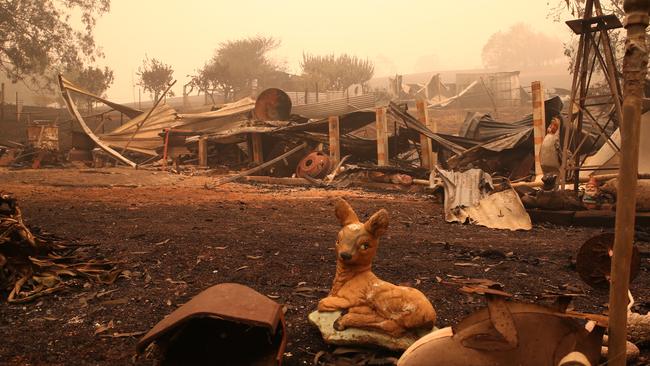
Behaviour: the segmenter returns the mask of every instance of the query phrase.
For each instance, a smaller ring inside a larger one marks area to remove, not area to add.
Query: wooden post
[[[381,166],[389,166],[388,136],[387,131],[387,124],[386,107],[381,107],[376,109],[376,121],[377,143],[378,165]]]
[[[420,140],[421,154],[420,158],[421,162],[421,167],[425,169],[429,170],[433,169],[437,161],[437,156],[435,159],[433,158],[432,143],[429,137],[425,136],[427,135],[420,134]],[[422,100],[418,100],[416,104],[418,115],[418,120],[423,124],[428,127],[429,126],[427,113],[426,106],[426,102]]]
[[[254,163],[259,164],[263,163],[263,152],[262,139],[262,135],[258,133],[252,133],[251,136],[252,143],[253,161]]]
[[[543,139],[544,139],[546,126],[545,125],[545,118],[544,91],[542,83],[539,81],[533,81],[531,84],[532,96],[533,118],[534,147],[535,169],[536,180],[539,180],[543,174],[541,168],[539,156]]]
[[[198,142],[198,148],[199,166],[203,167],[207,167],[208,165],[208,156],[207,141],[207,137],[203,136],[200,136]]]
[[[340,154],[340,143],[339,116],[330,116],[329,119],[329,153],[331,161],[333,166],[336,166],[341,159]]]
[[[430,118],[429,119],[428,112],[425,107],[425,114],[427,118],[427,123],[426,125],[432,132],[437,133],[437,120],[434,118]],[[437,165],[438,161],[438,152],[432,149],[430,154],[431,168],[432,169]],[[432,143],[431,139],[429,143]]]
[[[620,126],[621,144],[617,202],[616,207],[615,240],[612,260],[609,305],[609,340],[608,365],[621,366],[626,364],[626,350],[628,290],[633,241],[635,230],[636,196],[642,104],[644,96],[644,87],[648,61],[645,30],[649,23],[650,0],[624,0],[624,8],[626,15],[625,27],[627,31],[626,50],[623,63],[624,86],[623,119]]]

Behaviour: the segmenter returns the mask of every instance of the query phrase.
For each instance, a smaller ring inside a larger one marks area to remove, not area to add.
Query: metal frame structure
[[[591,151],[598,140],[602,138],[619,152],[620,150],[616,143],[607,135],[606,130],[612,122],[616,128],[622,120],[622,90],[608,31],[622,27],[620,20],[614,15],[603,15],[600,0],[586,0],[583,18],[565,22],[575,33],[580,35],[578,48],[574,64],[573,77],[569,110],[569,121],[564,126],[564,134],[562,150],[562,165],[560,171],[559,183],[562,189],[569,179],[573,180],[575,190],[579,189],[579,171],[587,168],[583,166],[587,155],[580,155],[589,135],[582,133],[585,121],[596,127],[599,136],[587,151]],[[590,90],[593,75],[597,64],[602,72],[609,89],[609,94],[597,94]],[[605,124],[601,125],[593,110],[594,107],[607,110],[607,118]]]

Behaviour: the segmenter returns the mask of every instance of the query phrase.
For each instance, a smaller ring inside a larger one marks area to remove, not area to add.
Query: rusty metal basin
[[[398,366],[442,365],[451,366],[525,365],[534,366],[555,365],[569,353],[577,351],[584,355],[595,366],[599,360],[604,326],[598,326],[590,332],[581,325],[579,319],[592,317],[605,322],[607,317],[569,312],[563,312],[543,306],[503,300],[493,304],[488,297],[488,307],[471,314],[454,327],[446,328],[431,333],[416,341],[400,358]]]

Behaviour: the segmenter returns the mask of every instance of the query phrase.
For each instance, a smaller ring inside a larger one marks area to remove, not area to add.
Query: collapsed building
[[[198,113],[180,113],[166,103],[158,103],[146,112],[115,103],[89,93],[61,78],[61,89],[68,108],[88,137],[109,156],[133,167],[152,161],[169,158],[171,153],[180,156],[180,161],[199,162],[200,145],[207,144],[205,165],[232,164],[248,161],[259,164],[271,160],[303,142],[307,142],[310,149],[330,150],[329,117],[338,118],[340,154],[348,157],[347,162],[378,166],[392,165],[426,178],[429,173],[420,169],[421,155],[420,134],[432,139],[432,150],[438,153],[438,165],[448,169],[460,169],[466,167],[479,167],[490,173],[496,173],[514,180],[531,175],[533,161],[532,115],[513,123],[496,121],[488,114],[472,114],[467,116],[457,135],[436,133],[409,112],[407,104],[380,101],[374,93],[317,103],[293,106],[287,94],[275,88],[264,92],[255,100],[248,98],[224,105],[217,110]],[[103,103],[131,119],[118,127],[105,133],[97,133],[89,128],[70,97],[70,93],[80,93]],[[385,110],[387,121],[387,148],[389,164],[377,164],[377,109]],[[291,176],[296,170],[299,160],[294,156],[266,172],[276,176]],[[562,104],[558,97],[546,101],[547,123],[552,117],[560,114]]]

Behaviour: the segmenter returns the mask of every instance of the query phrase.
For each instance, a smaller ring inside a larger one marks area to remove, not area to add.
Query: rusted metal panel
[[[137,352],[142,353],[153,341],[159,346],[164,355],[180,358],[187,357],[186,362],[190,364],[198,359],[215,364],[237,364],[280,365],[286,344],[286,329],[281,305],[265,296],[246,286],[233,283],[223,283],[208,288],[164,318],[149,331],[137,344]],[[237,325],[245,325],[246,332],[252,336],[259,333],[252,328],[260,328],[266,332],[267,336],[253,338],[237,335]],[[188,334],[195,329],[196,334]],[[194,351],[204,354],[199,355]]]

